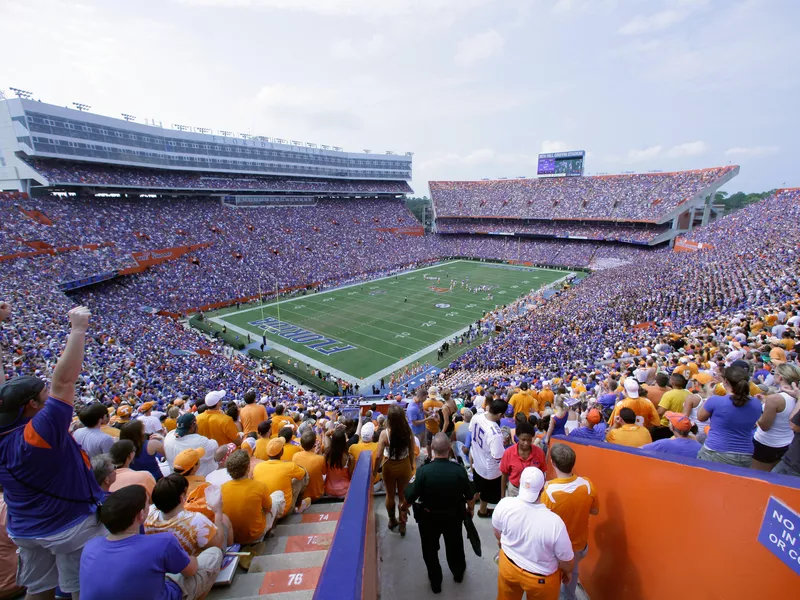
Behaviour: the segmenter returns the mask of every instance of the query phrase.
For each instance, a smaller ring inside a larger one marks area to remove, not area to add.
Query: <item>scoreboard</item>
[[[538,164],[537,175],[543,175],[568,176],[582,176],[584,172],[584,167],[585,151],[571,151],[567,152],[540,154],[538,158]]]

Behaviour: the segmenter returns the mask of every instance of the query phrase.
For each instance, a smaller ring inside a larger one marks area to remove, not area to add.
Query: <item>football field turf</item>
[[[290,356],[302,365],[307,364],[362,386],[368,385],[433,351],[465,330],[488,311],[568,275],[568,271],[461,260],[454,260],[391,276],[339,288],[230,312],[209,319],[246,337],[249,332],[254,342],[260,342],[262,335],[267,337],[267,346]],[[491,290],[474,293],[462,287],[462,280],[471,287],[491,285]],[[451,279],[455,280],[455,287],[450,291]]]

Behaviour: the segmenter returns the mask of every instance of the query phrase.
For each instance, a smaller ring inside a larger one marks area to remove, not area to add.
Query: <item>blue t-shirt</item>
[[[762,406],[758,398],[750,397],[746,405],[739,407],[735,406],[731,400],[731,396],[711,396],[701,407],[711,414],[710,423],[711,428],[704,445],[711,451],[739,453],[752,455],[754,450],[753,437],[755,425],[762,413]]]
[[[620,396],[616,393],[609,393],[602,395],[598,398],[598,402],[605,408],[613,408]]]
[[[701,448],[701,444],[694,439],[690,438],[683,438],[675,437],[668,439],[664,439],[644,445],[641,449],[653,452],[677,455],[693,458],[696,458]]]
[[[425,429],[425,424],[413,425],[411,421],[423,420],[425,419],[425,415],[420,405],[412,401],[408,406],[406,415],[413,433],[416,435],[423,433]]]
[[[96,502],[100,500],[102,492],[90,468],[89,460],[69,433],[73,412],[73,406],[50,396],[44,406],[32,419],[19,421],[11,426],[0,430],[0,479],[8,509],[8,532],[15,537],[32,538],[45,537],[59,533],[77,524],[96,511]]]
[[[118,541],[110,541],[104,536],[91,539],[83,549],[80,562],[80,591],[82,600],[140,600],[145,598],[156,600],[181,600],[182,592],[178,585],[165,577],[165,573],[179,573],[189,565],[190,558],[172,533],[159,533],[148,535],[134,535]]]
[[[599,441],[604,441],[606,436],[607,426],[605,422],[601,422],[590,428],[582,426],[575,429],[569,433],[568,437],[573,438],[578,438],[589,439]]]

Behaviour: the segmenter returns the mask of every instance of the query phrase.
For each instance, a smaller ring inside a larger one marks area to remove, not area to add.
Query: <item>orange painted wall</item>
[[[580,580],[593,600],[710,600],[775,599],[797,597],[800,578],[756,540],[769,498],[773,496],[800,513],[800,489],[660,459],[570,442],[577,455],[576,473],[590,478],[597,488],[601,513],[590,521],[589,554],[580,566]]]

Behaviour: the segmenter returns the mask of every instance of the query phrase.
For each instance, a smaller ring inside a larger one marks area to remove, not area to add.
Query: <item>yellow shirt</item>
[[[270,440],[269,438],[260,438],[256,441],[256,445],[252,456],[257,459],[264,460],[268,460],[269,458],[266,449],[268,444]]]
[[[541,494],[541,502],[564,521],[574,551],[581,551],[588,545],[588,528],[590,511],[594,508],[600,508],[595,488],[589,479],[573,475],[568,478],[556,478],[546,483]]]
[[[636,425],[626,425],[619,428],[609,430],[606,436],[607,442],[630,447],[638,448],[653,441],[649,432],[646,428]]]
[[[659,407],[664,408],[668,411],[682,413],[685,400],[690,393],[687,389],[672,389],[664,394],[659,402]],[[669,422],[666,416],[661,416],[661,426],[669,426]]]
[[[288,443],[284,445],[283,453],[280,460],[289,462],[292,461],[294,456],[298,453],[302,451],[302,447],[292,444]]]
[[[258,431],[258,425],[262,422],[268,420],[268,415],[264,405],[253,403],[244,406],[240,411],[240,421],[242,426],[242,430],[245,435],[249,433]]]
[[[116,439],[118,439],[120,435],[120,430],[114,427],[108,425],[100,426],[101,431],[111,436]]]
[[[423,402],[422,408],[426,415],[426,417],[431,410],[438,410],[443,406],[443,402],[437,400],[432,398],[429,398]],[[433,434],[440,432],[439,419],[427,421],[425,423],[426,429]]]
[[[272,507],[272,503],[268,487],[262,482],[246,478],[227,482],[221,486],[223,513],[229,517],[233,528],[235,543],[249,543],[254,541],[263,534],[266,527],[265,512],[269,512]]]
[[[225,445],[229,443],[234,443],[238,440],[239,432],[232,418],[218,410],[214,409],[209,409],[197,416],[198,434],[214,440],[221,446]]]
[[[168,432],[172,431],[172,430],[176,429],[177,425],[176,419],[173,419],[168,417],[163,422],[165,430]]]
[[[514,414],[523,413],[527,417],[529,416],[534,405],[534,398],[526,391],[521,391],[514,394],[508,403],[514,408]]]
[[[275,415],[272,417],[271,434],[271,438],[277,437],[280,430],[282,427],[293,424],[294,422],[292,418],[285,415]]]
[[[295,479],[304,479],[306,471],[294,462],[286,462],[279,460],[268,460],[257,465],[253,472],[253,479],[264,483],[271,492],[278,491],[283,491],[286,501],[286,507],[282,516],[289,514],[294,507],[294,501],[292,489],[292,481]]]
[[[550,403],[551,407],[554,399],[554,394],[551,389],[545,388],[540,391],[538,395],[538,412],[543,412],[546,403]]]
[[[372,452],[371,462],[373,470],[376,458],[376,450],[378,446],[378,442],[371,442],[367,443],[361,442],[350,446],[349,451],[350,456],[356,461],[357,461],[361,453],[367,451]],[[382,476],[377,472],[373,478],[373,483],[377,483]]]
[[[292,461],[296,464],[305,469],[309,476],[309,482],[303,494],[303,498],[311,498],[312,501],[320,498],[324,493],[324,477],[327,473],[327,464],[324,456],[311,452],[302,450],[294,455]]]

